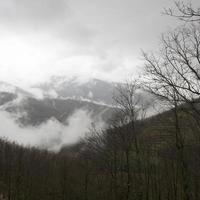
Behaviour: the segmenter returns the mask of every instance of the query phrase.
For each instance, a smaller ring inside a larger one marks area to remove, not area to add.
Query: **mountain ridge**
[[[52,97],[36,98],[33,94],[18,87],[4,82],[0,82],[0,110],[8,112],[12,116],[17,117],[17,122],[24,126],[37,126],[47,121],[53,117],[61,123],[65,123],[67,119],[77,110],[84,110],[89,113],[90,113],[93,119],[93,122],[103,120],[101,121],[106,122],[111,116],[113,111],[114,111],[113,107],[109,105],[109,106],[102,102],[97,102],[90,99],[67,97],[66,98]]]

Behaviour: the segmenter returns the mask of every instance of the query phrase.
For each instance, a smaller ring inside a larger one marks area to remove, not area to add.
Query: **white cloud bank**
[[[15,142],[21,145],[28,146],[32,146],[53,151],[59,151],[63,146],[68,145],[75,143],[88,132],[92,122],[90,114],[84,110],[76,110],[68,119],[66,125],[61,124],[57,120],[53,119],[48,120],[48,122],[37,127],[21,127],[16,123],[14,118],[11,117],[9,113],[2,111],[0,113],[0,119],[1,123],[0,130],[0,137],[9,140],[7,141]]]
[[[159,35],[169,27],[177,26],[177,21],[167,16],[161,16],[161,12],[163,8],[173,6],[173,0],[156,0],[152,1],[142,0],[128,0],[124,1],[120,0],[83,0],[57,0],[0,0],[0,53],[1,57],[0,62],[0,79],[4,81],[16,84],[21,87],[33,84],[47,79],[53,75],[64,75],[71,76],[78,75],[116,81],[124,80],[129,74],[136,75],[141,71],[142,62],[140,59],[140,49],[148,50],[157,48],[157,40]],[[192,0],[192,3],[199,3],[199,0]]]

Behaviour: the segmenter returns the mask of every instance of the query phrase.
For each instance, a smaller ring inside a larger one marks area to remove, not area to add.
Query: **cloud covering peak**
[[[1,57],[0,62],[0,79],[2,80],[25,85],[35,83],[42,80],[47,79],[52,75],[57,75],[64,74],[70,76],[76,75],[100,78],[118,81],[130,75],[135,75],[141,70],[140,49],[146,50],[156,48],[158,36],[170,26],[176,26],[176,20],[161,15],[163,8],[173,6],[173,0],[156,0],[152,1],[140,0],[128,0],[124,1],[120,0],[92,0],[56,0],[0,0],[0,53]],[[193,0],[192,3],[197,3],[199,0]]]

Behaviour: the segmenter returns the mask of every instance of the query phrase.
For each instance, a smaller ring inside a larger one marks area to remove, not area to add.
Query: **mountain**
[[[127,148],[129,161],[128,166],[131,170],[131,176],[138,178],[131,186],[131,197],[141,197],[140,200],[149,199],[173,199],[182,200],[184,193],[185,183],[189,183],[190,193],[197,195],[197,200],[200,195],[199,191],[199,168],[200,164],[199,153],[200,148],[199,141],[199,127],[198,123],[190,113],[183,111],[180,106],[178,128],[182,137],[177,137],[177,128],[174,119],[174,111],[170,110],[145,120],[136,122],[134,129],[131,133],[137,134],[137,143],[129,141],[130,135],[131,127],[119,127],[112,129],[105,130],[102,135],[93,134],[93,137],[82,140],[74,145],[64,146],[60,153],[52,153],[47,151],[37,150],[36,148],[24,147],[0,139],[0,167],[2,176],[0,176],[0,196],[4,199],[9,199],[9,194],[12,198],[17,197],[24,199],[40,200],[63,199],[84,199],[85,185],[90,189],[85,192],[92,199],[105,199],[109,200],[114,199],[111,195],[107,195],[108,191],[116,191],[119,199],[123,199],[124,195],[127,190]],[[117,181],[117,187],[109,182],[114,180],[112,173],[115,173],[114,181]],[[177,142],[183,139],[184,142],[181,148]],[[54,104],[51,98],[46,104]],[[54,109],[58,109],[58,105],[53,105]],[[185,175],[190,178],[185,182]],[[174,195],[174,186],[175,185],[176,192]],[[139,148],[139,155],[137,149],[135,145]]]
[[[45,97],[55,97],[64,99],[68,98],[82,100],[87,100],[99,103],[104,104],[112,105],[113,101],[112,97],[114,88],[117,83],[112,83],[97,79],[92,79],[85,81],[79,79],[81,78],[77,77],[76,77],[69,79],[65,77],[54,76],[47,82],[43,83],[33,86],[35,88],[41,89]]]
[[[35,96],[31,93],[23,89],[8,83],[1,81],[0,82],[0,93],[7,93],[20,95],[28,97],[32,97]]]
[[[94,103],[68,99],[64,100],[60,99],[47,99],[40,100],[32,98],[25,98],[27,99],[23,99],[20,103],[16,104],[10,104],[5,110],[11,113],[19,113],[23,114],[18,119],[21,124],[25,125],[29,125],[36,126],[41,124],[52,118],[54,118],[60,122],[65,123],[68,117],[70,117],[76,110],[81,109],[86,111],[91,114],[92,117],[94,122],[102,119],[105,122],[111,117],[112,113],[112,109],[108,107],[99,105]]]
[[[94,122],[100,121],[107,122],[111,117],[114,111],[114,107],[112,106],[113,102],[112,98],[114,89],[118,83],[113,83],[100,80],[96,79],[91,79],[84,81],[77,77],[69,79],[65,77],[52,77],[48,82],[42,83],[34,86],[28,91],[13,85],[4,82],[0,82],[0,110],[5,111],[9,113],[14,116],[17,122],[24,126],[37,126],[47,121],[52,118],[57,120],[62,123],[65,123],[70,116],[76,111],[81,109],[88,113],[92,118]],[[142,103],[149,104],[152,99],[150,96],[143,92],[138,92],[138,94],[142,99]],[[36,93],[32,93],[33,89],[43,95],[37,97]],[[149,117],[154,111],[150,109],[146,112]]]
[[[111,116],[113,112],[113,108],[108,106],[99,104],[89,101],[79,99],[61,98],[47,98],[39,99],[35,98],[32,94],[18,87],[2,82],[0,84],[0,110],[5,111],[9,113],[16,118],[16,121],[20,124],[24,126],[37,126],[47,121],[52,118],[53,118],[64,124],[71,115],[76,111],[80,109],[86,111],[90,115],[94,122],[101,121],[106,122]]]

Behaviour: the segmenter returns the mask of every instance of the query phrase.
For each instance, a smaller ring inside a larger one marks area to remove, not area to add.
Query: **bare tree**
[[[127,181],[126,185],[127,185],[126,199],[130,198],[130,191],[133,183],[131,169],[131,155],[134,150],[136,157],[136,164],[137,182],[138,180],[137,187],[137,198],[141,198],[142,194],[141,184],[139,183],[143,179],[140,177],[141,167],[140,150],[138,138],[138,132],[139,132],[137,124],[141,118],[144,118],[146,113],[147,105],[144,100],[141,94],[141,89],[138,81],[134,80],[129,80],[131,81],[127,81],[123,84],[118,85],[115,90],[113,98],[118,110],[114,119],[115,122],[113,123],[115,130],[117,127],[121,136],[121,145],[125,153],[126,160],[127,174]]]
[[[177,1],[176,0],[175,5],[176,10],[175,10],[171,8],[164,9],[164,14],[174,17],[175,17],[183,21],[188,22],[200,22],[200,10],[198,7],[197,9],[193,8],[192,4],[190,3],[185,3],[182,1]]]
[[[146,83],[146,85],[151,92],[161,97],[169,100],[172,99],[173,101],[174,92],[178,95],[180,102],[186,102],[190,104],[196,112],[200,112],[195,107],[197,101],[200,96],[200,57],[200,28],[194,25],[190,26],[177,28],[174,32],[169,33],[162,36],[162,46],[158,55],[153,54],[149,54],[143,53],[144,58],[145,62],[146,60],[145,67],[146,74],[144,78]],[[173,87],[173,93],[170,92]],[[160,84],[153,84],[158,83]]]
[[[190,26],[179,27],[173,32],[163,35],[162,40],[162,47],[157,55],[153,54],[149,54],[143,53],[144,58],[145,62],[145,74],[143,78],[144,82],[144,88],[158,97],[162,100],[166,101],[171,105],[174,116],[175,140],[176,147],[178,152],[178,156],[183,178],[183,183],[184,199],[188,200],[192,198],[190,192],[189,188],[188,173],[188,168],[184,153],[184,139],[183,134],[181,130],[180,119],[180,111],[179,106],[184,104],[184,106],[189,105],[198,116],[200,116],[198,105],[200,97],[200,75],[199,71],[200,63],[200,31],[198,26],[194,25],[188,25]]]

